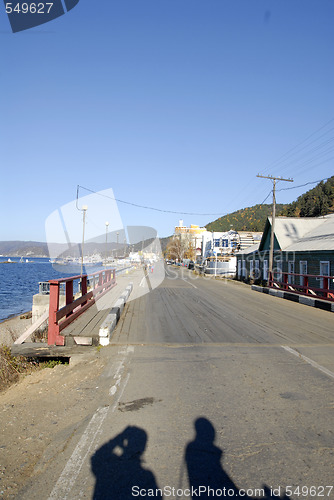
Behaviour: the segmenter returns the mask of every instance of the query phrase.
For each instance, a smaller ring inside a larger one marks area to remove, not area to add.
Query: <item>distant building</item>
[[[187,241],[187,243],[191,244],[194,250],[195,254],[195,258],[202,255],[202,237],[203,233],[207,232],[206,227],[201,227],[197,225],[191,224],[190,227],[184,225],[183,220],[179,220],[179,225],[175,227],[174,235],[180,237],[183,242]]]
[[[191,224],[189,227],[184,225],[183,220],[179,220],[179,225],[175,227],[174,238],[179,237],[184,244],[190,244],[195,251],[195,260],[204,267],[206,272],[212,274],[220,274],[235,275],[236,269],[236,255],[239,251],[252,245],[261,239],[262,233],[247,232],[243,231],[239,232],[232,230],[224,232],[215,232],[207,231],[206,228]]]

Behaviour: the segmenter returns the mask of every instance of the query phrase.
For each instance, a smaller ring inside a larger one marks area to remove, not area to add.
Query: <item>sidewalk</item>
[[[144,276],[143,269],[139,268],[131,271],[126,274],[118,275],[116,281],[116,286],[114,287],[85,312],[64,329],[61,334],[67,337],[65,346],[49,346],[45,343],[25,343],[17,345],[13,345],[11,350],[13,355],[21,355],[35,357],[71,357],[72,354],[81,354],[87,351],[90,345],[76,345],[72,337],[95,338],[95,345],[99,335],[99,328],[112,308],[114,304],[130,283],[133,283],[134,290],[133,292],[134,296],[141,285]]]

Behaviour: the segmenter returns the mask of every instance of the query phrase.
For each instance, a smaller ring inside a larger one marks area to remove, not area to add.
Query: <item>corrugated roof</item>
[[[278,242],[281,250],[285,250],[289,246],[300,241],[308,233],[319,226],[323,225],[325,221],[323,217],[319,218],[303,218],[281,217],[276,217],[275,220],[275,235]],[[270,216],[269,220],[271,225],[272,218]]]
[[[314,219],[320,223],[305,234],[304,234],[302,238],[294,242],[285,249],[289,251],[309,251],[334,250],[334,214]]]

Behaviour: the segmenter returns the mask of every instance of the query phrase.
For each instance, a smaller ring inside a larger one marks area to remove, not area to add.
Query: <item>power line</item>
[[[291,153],[297,149],[298,147],[302,145],[315,135],[326,127],[331,123],[334,121],[334,118],[333,118],[327,122],[322,126],[314,132],[312,133],[303,140],[293,147],[288,150],[287,152],[282,155],[276,160],[269,164],[265,171],[271,168],[277,167],[279,165],[283,163],[292,156],[297,153],[289,154]],[[333,129],[332,127],[331,129],[310,143],[309,145],[312,144],[321,138]],[[307,147],[309,146],[307,145],[302,148],[298,151],[301,151]]]
[[[272,189],[266,197],[261,204],[262,206],[271,194],[273,192]]]
[[[311,147],[312,144],[317,143],[322,136],[321,136],[297,151],[276,164],[276,168],[278,165],[282,171],[286,170],[291,165],[295,166],[297,162],[297,164],[303,165],[303,162],[308,162],[312,161],[319,156],[311,157],[309,156],[318,151],[322,156],[327,153],[332,151],[333,146],[325,150],[323,149],[334,141],[334,137],[331,137],[326,140]],[[325,136],[329,131],[324,134]],[[305,149],[306,151],[302,153]]]
[[[277,191],[279,191],[295,189],[307,186],[308,185],[316,184],[325,181],[326,181],[330,178],[326,178],[324,179],[323,179],[316,181],[309,182],[298,186],[293,186],[293,187],[277,189]]]
[[[174,211],[156,208],[154,207],[146,206],[118,199],[117,198],[108,196],[95,191],[90,189],[83,186],[78,185],[77,188],[77,200],[79,195],[79,190],[80,188],[100,196],[103,197],[125,204],[139,208],[161,212],[165,213],[169,213],[181,215],[207,216],[214,216],[223,215],[220,213],[195,213],[178,211]]]

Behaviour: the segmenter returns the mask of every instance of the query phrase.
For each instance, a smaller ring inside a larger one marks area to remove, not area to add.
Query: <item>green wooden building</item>
[[[303,275],[315,275],[315,278],[309,278],[309,287],[323,288],[323,276],[334,276],[334,214],[321,217],[309,218],[277,217],[275,221],[274,250],[273,270],[279,280],[281,273],[287,272]],[[259,245],[251,247],[237,254],[237,278],[241,280],[268,281],[268,268],[272,218],[267,218],[262,238]],[[303,281],[302,276],[291,276],[288,282],[292,284]],[[330,280],[329,288],[334,289],[334,281]]]

